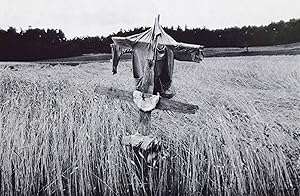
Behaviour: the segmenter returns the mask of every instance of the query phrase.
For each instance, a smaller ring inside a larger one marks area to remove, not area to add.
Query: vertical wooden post
[[[148,59],[145,67],[144,68],[144,76],[141,88],[141,91],[144,93],[153,94],[154,88],[154,66],[155,62],[152,61],[154,60]],[[138,130],[138,132],[144,135],[148,135],[150,134],[151,120],[151,111],[147,112],[141,111],[141,109],[139,113],[140,117],[139,122],[140,124]]]
[[[151,111],[149,112],[145,112],[140,110],[139,113],[140,117],[139,122],[140,123],[139,128],[139,133],[141,133],[143,135],[148,135],[150,134],[151,120]]]

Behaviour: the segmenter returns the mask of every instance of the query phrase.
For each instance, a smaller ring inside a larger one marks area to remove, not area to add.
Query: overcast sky
[[[68,39],[77,36],[89,36],[102,35],[106,36],[121,29],[127,29],[144,26],[152,26],[156,15],[160,13],[160,22],[162,26],[174,26],[203,27],[210,29],[214,29],[237,26],[241,27],[245,25],[266,25],[273,21],[277,22],[281,20],[287,21],[292,18],[300,18],[300,0],[171,0],[169,1],[163,0],[65,0],[0,0],[0,28],[6,29],[10,26],[27,30],[30,25],[33,28],[49,28],[62,29]]]

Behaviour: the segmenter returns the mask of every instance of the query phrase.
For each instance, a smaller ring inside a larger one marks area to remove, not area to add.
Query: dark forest
[[[81,37],[68,40],[62,30],[52,29],[46,29],[31,28],[18,32],[13,26],[6,30],[0,29],[0,60],[5,61],[30,61],[48,59],[77,56],[89,53],[111,53],[110,44],[112,43],[111,36],[126,36],[142,32],[150,27],[142,27],[129,30],[122,30],[106,37],[102,36],[90,37]],[[300,19],[292,19],[287,22],[282,21],[278,22],[274,22],[265,26],[245,26],[241,28],[237,27],[227,28],[223,29],[211,30],[204,28],[197,28],[179,27],[164,28],[164,30],[178,42],[190,43],[203,45],[207,48],[214,47],[240,47],[263,46],[267,46],[300,42]]]

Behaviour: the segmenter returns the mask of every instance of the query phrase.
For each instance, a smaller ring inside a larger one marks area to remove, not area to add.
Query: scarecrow
[[[151,161],[153,158],[161,148],[160,142],[154,137],[149,134],[152,110],[160,107],[159,103],[160,100],[168,105],[168,103],[165,99],[171,99],[175,94],[175,90],[172,83],[173,79],[174,59],[184,61],[200,62],[203,58],[203,54],[202,52],[203,46],[191,44],[182,43],[175,41],[172,37],[167,34],[159,24],[159,14],[156,19],[153,27],[142,33],[126,37],[112,37],[113,43],[111,46],[112,50],[113,74],[117,73],[117,67],[121,56],[126,53],[132,53],[133,74],[135,81],[135,90],[132,97],[134,102],[140,111],[140,126],[143,128],[138,128],[136,134],[123,137],[123,143],[136,149],[140,149],[147,154],[147,156]],[[139,132],[143,133],[144,135],[140,134]]]

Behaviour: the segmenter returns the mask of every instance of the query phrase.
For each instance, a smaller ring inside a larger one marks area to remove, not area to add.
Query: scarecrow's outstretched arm
[[[174,49],[174,58],[177,60],[183,61],[187,61],[200,62],[203,58],[203,50],[202,50],[204,47],[200,45],[190,44],[182,43],[178,43],[178,44]]]
[[[121,56],[126,53],[131,53],[132,51],[131,47],[127,46],[126,44],[122,44],[122,41],[120,44],[114,40],[114,42],[115,43],[111,44],[112,53],[113,69],[113,74],[117,73],[117,66]]]

